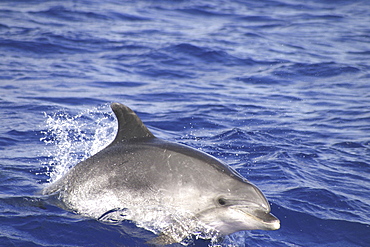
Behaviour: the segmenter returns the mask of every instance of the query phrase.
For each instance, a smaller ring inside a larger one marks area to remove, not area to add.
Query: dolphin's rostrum
[[[209,238],[226,235],[239,231],[256,229],[275,230],[280,228],[280,221],[270,213],[270,205],[261,191],[238,173],[215,158],[203,152],[184,145],[168,142],[155,137],[147,128],[136,114],[128,107],[114,102],[111,106],[117,118],[119,126],[117,135],[113,142],[100,152],[74,166],[66,175],[43,190],[46,195],[55,194],[66,208],[80,214],[102,220],[130,220],[142,227],[161,235],[152,242],[159,244],[168,244],[181,241],[192,234],[196,234],[200,237]]]

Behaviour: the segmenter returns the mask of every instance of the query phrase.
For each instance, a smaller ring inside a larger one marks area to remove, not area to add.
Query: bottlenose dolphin
[[[66,208],[80,214],[102,220],[129,220],[160,235],[152,243],[164,245],[182,241],[193,234],[203,238],[209,238],[223,236],[239,231],[256,229],[275,230],[280,228],[280,221],[270,213],[270,206],[266,198],[258,188],[234,170],[215,158],[205,153],[187,146],[162,140],[154,136],[131,109],[119,103],[112,103],[111,107],[114,112],[119,124],[118,132],[113,142],[101,151],[70,169],[65,176],[51,184],[43,190],[43,194],[56,196]]]

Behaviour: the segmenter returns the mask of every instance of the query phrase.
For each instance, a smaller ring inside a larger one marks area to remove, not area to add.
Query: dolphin
[[[169,142],[155,137],[132,110],[127,106],[117,103],[112,103],[111,107],[118,121],[118,131],[112,143],[98,153],[74,166],[60,179],[50,184],[42,191],[44,195],[54,195],[65,208],[78,214],[104,221],[112,221],[129,220],[139,226],[158,234],[158,238],[153,239],[151,243],[165,245],[180,242],[194,235],[201,238],[210,239],[225,236],[238,231],[258,229],[267,230],[276,230],[280,228],[280,221],[270,213],[271,209],[269,203],[261,191],[254,185],[234,170],[217,159],[205,153],[185,145]]]

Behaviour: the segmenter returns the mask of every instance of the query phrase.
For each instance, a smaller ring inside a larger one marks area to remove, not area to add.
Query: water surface
[[[0,175],[0,246],[145,246],[145,238],[153,235],[131,224],[112,225],[81,217],[45,202],[37,192],[81,160],[103,148],[114,136],[116,122],[109,108],[111,102],[122,102],[134,109],[146,124],[158,137],[192,146],[213,155],[231,165],[263,191],[271,203],[273,212],[281,221],[281,229],[277,231],[250,231],[233,234],[224,240],[223,246],[366,246],[369,242],[370,178],[370,10],[367,1],[294,1],[286,0],[264,1],[164,1],[71,1],[5,0],[0,3]],[[197,240],[195,246],[207,246],[210,242]]]

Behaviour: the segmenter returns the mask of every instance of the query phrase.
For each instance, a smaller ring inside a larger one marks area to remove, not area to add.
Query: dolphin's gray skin
[[[117,218],[132,220],[139,226],[161,234],[155,243],[168,244],[181,241],[190,235],[201,232],[201,237],[208,238],[215,234],[219,236],[226,235],[239,231],[256,229],[275,230],[280,228],[280,221],[271,214],[269,203],[259,189],[244,178],[234,170],[225,165],[215,158],[198,150],[182,145],[165,141],[157,138],[150,132],[135,113],[127,107],[114,102],[111,106],[118,120],[119,128],[115,140],[103,150],[72,168],[66,175],[43,190],[43,194],[47,195],[54,194],[64,203],[65,207],[80,214],[102,220]]]

